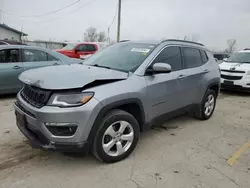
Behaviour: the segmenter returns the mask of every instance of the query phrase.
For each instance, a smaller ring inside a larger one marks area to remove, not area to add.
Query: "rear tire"
[[[201,104],[199,104],[195,111],[195,117],[198,119],[203,120],[207,120],[212,116],[215,109],[217,96],[214,90],[208,89],[204,96],[202,101]]]
[[[92,152],[95,157],[101,161],[109,163],[113,163],[122,160],[130,155],[135,148],[137,144],[139,137],[140,132],[139,125],[135,117],[125,111],[121,110],[112,110],[103,118],[94,140],[92,147]]]

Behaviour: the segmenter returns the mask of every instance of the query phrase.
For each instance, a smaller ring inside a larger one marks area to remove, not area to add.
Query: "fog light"
[[[75,133],[77,129],[77,125],[73,123],[45,123],[46,128],[55,136],[73,136]]]

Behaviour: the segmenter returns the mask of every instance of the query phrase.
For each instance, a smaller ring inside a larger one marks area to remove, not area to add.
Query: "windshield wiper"
[[[89,66],[93,66],[102,68],[111,69],[110,67],[96,64],[92,65]]]

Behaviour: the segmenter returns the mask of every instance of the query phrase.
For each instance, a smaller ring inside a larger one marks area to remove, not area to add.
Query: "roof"
[[[28,36],[28,34],[22,32],[8,26],[4,24],[0,24],[0,27],[4,28],[11,31],[19,34],[24,36]]]
[[[0,49],[11,49],[16,48],[29,49],[33,49],[36,50],[34,49],[41,50],[48,50],[48,49],[40,47],[27,45],[0,45]]]
[[[82,41],[84,42],[63,42],[61,43],[70,44],[105,44],[108,42],[86,42]]]
[[[192,44],[201,46],[205,46],[203,44],[196,42],[184,40],[174,39],[168,39],[164,40],[141,40],[137,41],[123,40],[119,42],[136,42],[140,43],[153,44],[157,45],[162,43],[165,42],[175,42],[179,43]]]

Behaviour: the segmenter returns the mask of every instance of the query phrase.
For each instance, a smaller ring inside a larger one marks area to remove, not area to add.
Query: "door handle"
[[[55,63],[52,65],[61,65],[59,63]]]
[[[207,73],[210,71],[207,69],[206,69],[202,72]]]
[[[181,80],[186,78],[186,76],[184,75],[180,75],[179,74],[178,79],[182,79]]]
[[[21,69],[21,67],[17,65],[16,65],[11,68],[13,69]]]

